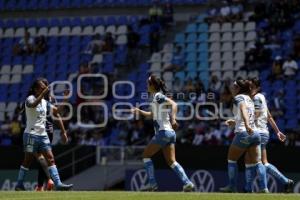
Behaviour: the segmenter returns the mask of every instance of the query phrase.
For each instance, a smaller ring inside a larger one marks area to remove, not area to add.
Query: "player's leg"
[[[234,138],[231,145],[230,145],[228,153],[228,172],[229,184],[226,186],[222,188],[220,188],[220,191],[225,192],[236,192],[237,190],[238,169],[237,162],[238,160],[243,154],[246,151],[247,147],[247,140],[245,143],[245,138],[247,138],[247,133],[237,133]]]
[[[184,191],[190,191],[194,190],[194,185],[189,179],[181,165],[176,161],[175,154],[175,146],[172,142],[172,144],[168,145],[163,148],[163,152],[165,159],[167,163],[177,175],[180,179],[184,185],[183,188]]]
[[[51,190],[53,188],[53,184],[54,184],[51,179],[48,168],[48,164],[46,160],[43,155],[39,153],[37,156],[37,161],[38,161],[40,165],[39,164],[38,175],[38,180],[37,191],[42,191],[43,189],[44,184],[47,180],[47,190]]]
[[[276,178],[278,180],[284,185],[284,188],[285,192],[292,192],[294,184],[294,181],[290,179],[289,179],[280,172],[275,166],[268,162],[267,155],[266,147],[262,148],[262,161],[264,165],[266,168],[266,172],[270,174]]]
[[[266,173],[266,169],[264,165],[262,164],[261,159],[261,146],[259,145],[252,145],[247,151],[247,152],[249,156],[247,161],[246,162],[246,170],[249,170],[249,172],[248,182],[252,183],[256,175],[258,175],[259,185],[260,192],[267,193],[268,193],[267,180]]]
[[[36,147],[35,142],[36,144],[35,137],[28,133],[24,133],[23,136],[23,143],[24,153],[25,151],[24,159],[20,168],[18,175],[17,184],[15,188],[16,191],[25,190],[23,183],[24,180],[29,170],[29,168],[31,164],[34,157],[33,153],[36,151]]]
[[[144,189],[143,187],[142,190],[156,190],[157,188],[157,183],[155,177],[154,171],[154,167],[151,157],[155,154],[161,149],[161,145],[154,143],[149,143],[145,149],[144,148],[143,157],[144,167],[147,173],[148,179],[148,187],[147,185]]]
[[[20,167],[17,180],[17,184],[15,188],[16,191],[20,191],[25,190],[24,184],[23,183],[26,176],[29,170],[30,164],[31,166],[32,161],[34,158],[34,157],[33,153],[25,152],[25,154],[23,162],[21,166]]]
[[[72,189],[73,185],[71,184],[68,185],[64,184],[61,182],[57,167],[56,167],[53,153],[52,152],[50,142],[48,136],[41,136],[40,139],[40,145],[39,147],[40,151],[46,160],[48,165],[48,169],[50,176],[54,183],[56,190],[68,190]]]

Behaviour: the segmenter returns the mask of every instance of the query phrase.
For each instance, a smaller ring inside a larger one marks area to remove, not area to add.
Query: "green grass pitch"
[[[149,192],[119,192],[114,192],[0,192],[0,200],[64,200],[148,200],[152,199],[159,200],[300,200],[300,194],[234,194],[212,193],[194,193],[172,192],[157,192],[153,193]]]

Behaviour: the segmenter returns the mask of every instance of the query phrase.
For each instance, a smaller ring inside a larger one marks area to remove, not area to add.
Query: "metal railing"
[[[71,160],[66,164],[59,166],[60,171],[68,170],[73,177],[78,171],[78,167],[77,169],[79,163],[88,162],[92,159],[94,159],[95,163],[99,165],[105,166],[110,165],[137,165],[142,164],[142,154],[145,146],[126,146],[122,147],[118,146],[97,146],[94,151],[79,157],[77,153],[81,148],[85,148],[85,146],[77,146],[70,149],[56,156],[55,158],[57,161],[61,160]]]
[[[107,146],[103,147],[99,146],[96,149],[97,153],[96,154],[96,163],[100,165],[121,165],[126,164],[130,165],[131,164],[133,165],[142,163],[142,153],[145,147],[146,146],[126,146],[122,147],[118,146]]]
[[[80,149],[85,147],[83,146],[77,146],[64,152],[60,154],[55,157],[56,160],[64,159],[66,157],[71,158],[71,162],[70,162],[67,164],[63,165],[59,167],[59,170],[62,171],[69,169],[71,169],[71,176],[74,176],[76,173],[76,168],[77,164],[78,164],[85,161],[92,159],[90,158],[94,159],[93,157],[97,156],[95,151],[85,155],[79,158],[76,158],[76,152]]]

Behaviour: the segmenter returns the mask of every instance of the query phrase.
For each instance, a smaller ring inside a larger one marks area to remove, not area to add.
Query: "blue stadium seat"
[[[94,21],[94,26],[103,25],[105,25],[105,19],[104,21],[103,17],[97,17]]]
[[[38,25],[38,23],[36,19],[32,18],[31,18],[27,20],[26,27],[37,27]]]
[[[61,26],[61,23],[59,19],[57,18],[51,18],[50,22],[50,26],[53,27],[57,26]]]
[[[90,26],[94,25],[94,21],[92,17],[85,17],[82,22],[82,23],[83,28],[85,26]]]
[[[112,25],[117,25],[118,24],[116,18],[114,16],[111,16],[107,17],[107,18],[105,22],[106,27],[107,26]]]
[[[207,33],[208,31],[208,24],[204,23],[202,23],[198,26],[198,30],[197,31],[201,33]]]
[[[184,34],[180,33],[178,34],[176,34],[175,38],[175,42],[180,44],[185,43],[185,38]]]
[[[63,18],[61,22],[61,25],[62,27],[67,26],[71,26],[71,19],[67,17],[65,18]]]
[[[129,22],[127,16],[119,16],[117,22],[118,25],[129,25]]]
[[[188,34],[186,41],[187,42],[196,42],[197,40],[197,34],[195,33],[192,33]]]
[[[185,32],[188,33],[193,33],[197,32],[197,25],[195,24],[189,24],[186,28]]]
[[[206,33],[202,33],[198,35],[197,41],[200,42],[208,42],[208,34]]]
[[[81,26],[82,22],[80,17],[76,17],[72,19],[71,22],[71,26]]]
[[[186,71],[192,72],[193,71],[197,71],[197,63],[195,62],[188,62],[186,69]]]
[[[40,0],[38,4],[39,9],[46,10],[49,8],[49,4],[48,0]]]

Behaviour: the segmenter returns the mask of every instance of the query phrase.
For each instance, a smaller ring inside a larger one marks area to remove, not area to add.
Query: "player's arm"
[[[148,111],[145,111],[135,107],[131,109],[131,112],[136,114],[140,114],[146,117],[152,117],[153,116],[152,112]]]
[[[273,117],[269,111],[268,109],[268,118],[267,118],[269,123],[270,123],[278,138],[281,142],[284,142],[286,140],[286,136],[280,131]]]
[[[67,98],[70,92],[69,90],[65,90],[64,93],[64,97],[62,102],[64,103],[68,103],[68,98]],[[65,106],[61,104],[57,106],[56,106],[58,110],[59,113],[61,113],[64,107]]]
[[[176,102],[171,99],[167,97],[166,96],[165,101],[166,103],[171,106],[171,124],[173,128],[173,129],[177,129],[178,128],[178,124],[176,120],[176,116],[178,111],[178,107]]]
[[[58,111],[58,108],[52,105],[51,108],[51,112],[55,118],[58,123],[58,125],[61,131],[61,135],[63,143],[66,144],[68,141],[67,133],[64,126],[63,122],[60,115]]]
[[[42,92],[37,98],[31,98],[27,99],[26,104],[26,106],[30,108],[34,108],[40,103],[44,96],[49,90],[49,87],[46,87]]]
[[[250,126],[249,122],[249,118],[247,108],[245,103],[243,102],[241,102],[239,106],[242,116],[242,118],[245,124],[246,129],[249,134],[252,134],[253,133],[253,129]]]

